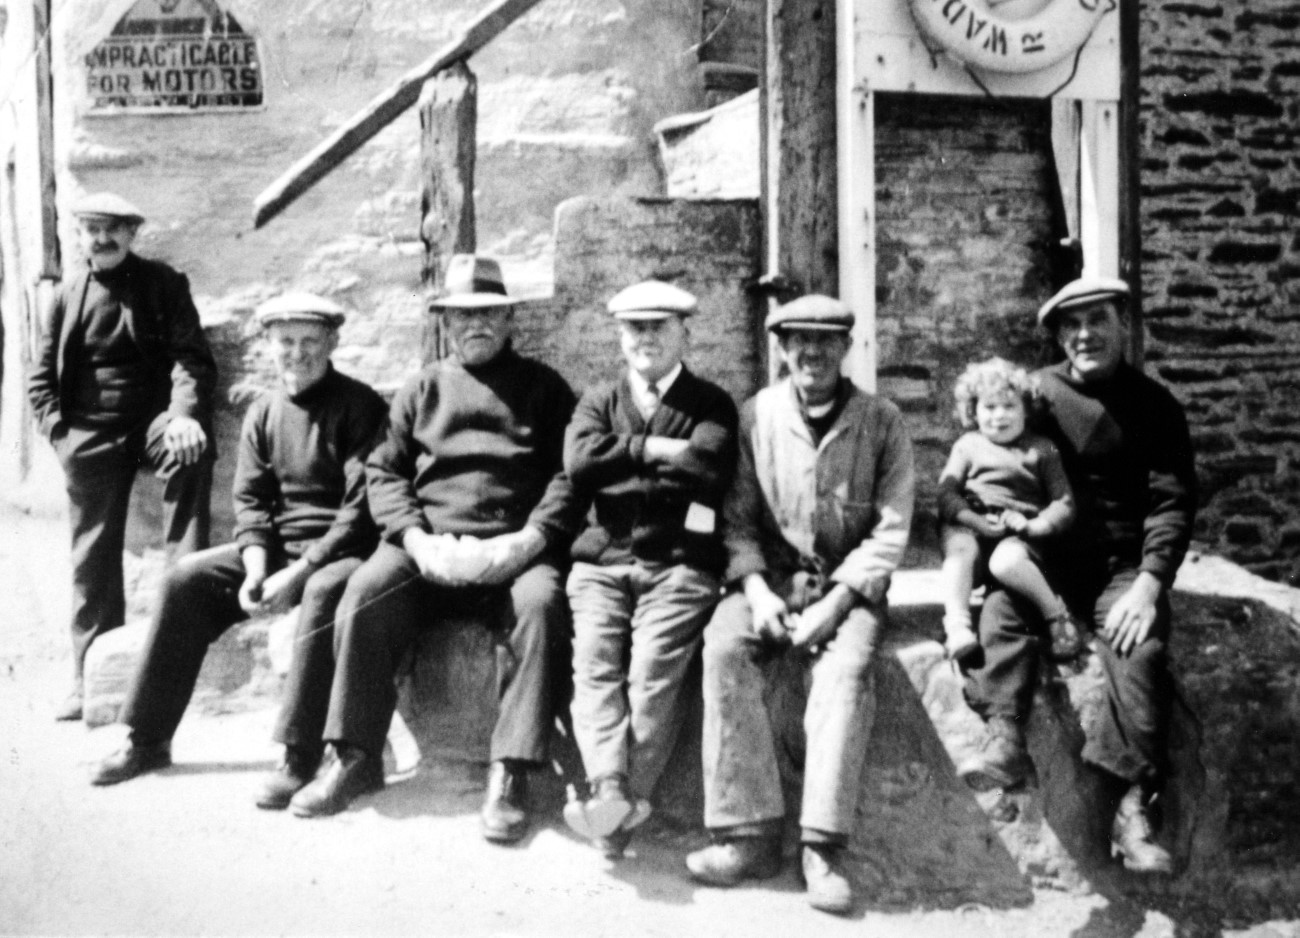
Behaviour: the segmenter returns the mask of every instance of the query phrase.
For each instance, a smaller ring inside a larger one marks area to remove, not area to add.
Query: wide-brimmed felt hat
[[[430,308],[479,308],[512,305],[515,301],[507,295],[500,265],[495,259],[473,254],[455,254],[449,258],[444,279],[445,294],[429,301]]]
[[[1063,311],[1104,302],[1115,302],[1122,308],[1126,306],[1131,291],[1127,282],[1115,278],[1089,277],[1075,280],[1065,286],[1040,307],[1037,314],[1037,323],[1048,330],[1054,327],[1057,314]]]
[[[851,309],[839,300],[821,294],[812,294],[799,298],[781,306],[768,315],[765,325],[766,329],[773,332],[795,330],[851,332],[855,321],[855,316]]]
[[[71,213],[76,217],[100,216],[120,219],[138,225],[145,220],[143,213],[133,204],[117,194],[109,192],[101,192],[83,196],[72,204]]]
[[[319,323],[332,328],[339,328],[346,318],[345,310],[338,304],[324,297],[306,291],[290,291],[263,303],[256,309],[255,318],[258,324],[264,328],[274,323],[293,322],[304,322]]]
[[[694,295],[676,286],[657,280],[647,280],[628,287],[616,294],[607,304],[608,311],[614,318],[625,321],[655,321],[676,317],[683,318],[691,315],[697,310],[698,302]]]

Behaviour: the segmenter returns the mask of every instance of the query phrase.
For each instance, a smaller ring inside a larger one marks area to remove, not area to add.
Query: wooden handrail
[[[253,226],[258,229],[278,214],[401,114],[417,102],[424,82],[438,73],[475,53],[541,0],[498,0],[481,14],[455,39],[429,58],[412,69],[293,165],[255,199]]]

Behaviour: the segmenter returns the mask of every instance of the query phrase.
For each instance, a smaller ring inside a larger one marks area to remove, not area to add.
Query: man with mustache
[[[186,556],[166,577],[149,636],[119,718],[131,731],[125,747],[99,764],[91,783],[109,786],[171,764],[171,741],[190,700],[208,646],[235,623],[253,615],[285,612],[301,604],[291,670],[275,738],[286,745],[284,761],[256,798],[260,808],[285,808],[293,794],[311,781],[321,760],[323,725],[333,671],[333,616],[347,580],[377,543],[377,534],[367,508],[364,462],[385,427],[385,402],[370,386],[336,371],[330,361],[346,314],[336,303],[322,297],[296,291],[266,302],[256,312],[279,384],[252,404],[243,422],[233,492],[236,516],[235,542]]]
[[[1182,407],[1166,388],[1126,362],[1129,288],[1123,280],[1090,278],[1070,283],[1039,309],[1038,322],[1064,351],[1065,361],[1038,372],[1047,408],[1045,432],[1059,450],[1078,505],[1076,528],[1049,559],[1051,579],[1072,609],[1096,631],[1093,646],[1103,668],[1106,700],[1087,727],[1082,759],[1097,775],[1103,797],[1115,806],[1111,846],[1129,870],[1146,873],[1170,873],[1173,858],[1155,839],[1147,809],[1165,780],[1169,712],[1175,692],[1168,671],[1166,646],[1170,625],[1169,591],[1190,542],[1197,499],[1197,483],[1188,426]],[[982,751],[959,767],[959,772],[975,789],[1018,787],[1033,769],[1023,740],[1038,674],[1040,616],[1024,599],[995,587],[985,599],[978,629],[985,663],[968,674],[967,697],[987,722],[988,734]]]
[[[130,493],[137,470],[148,465],[164,483],[164,537],[169,561],[207,546],[210,526],[209,503],[214,457],[210,423],[216,369],[185,276],[163,263],[138,256],[131,250],[144,219],[140,210],[118,195],[102,193],[81,198],[73,207],[83,264],[75,265],[57,289],[26,384],[35,421],[50,440],[65,473],[71,523],[73,686],[55,715],[58,720],[81,720],[84,664],[89,647],[98,636],[123,624],[125,611],[122,559]]]
[[[503,844],[520,840],[528,827],[527,772],[545,763],[555,711],[554,673],[559,654],[567,648],[568,612],[560,569],[581,517],[562,465],[564,433],[576,399],[555,370],[519,355],[512,347],[513,305],[494,259],[458,254],[449,260],[445,281],[447,294],[435,302],[453,355],[426,367],[399,391],[391,404],[388,432],[367,463],[370,506],[384,536],[376,552],[352,578],[338,610],[337,662],[325,735],[336,755],[328,770],[293,798],[290,808],[299,817],[336,814],[357,797],[383,787],[382,752],[396,702],[394,679],[399,664],[420,631],[459,618],[472,618],[490,630],[499,644],[497,689],[501,707],[491,741],[491,768],[480,822],[484,837]]]
[[[731,588],[706,627],[704,655],[704,733],[705,821],[714,843],[687,856],[687,868],[698,881],[721,886],[778,875],[781,863],[784,802],[772,727],[764,701],[764,664],[776,655],[789,654],[810,671],[811,685],[804,717],[806,748],[801,817],[802,871],[811,906],[837,915],[851,911],[854,896],[843,859],[854,825],[860,781],[875,713],[875,664],[886,623],[886,591],[907,544],[913,505],[914,475],[912,448],[897,407],[859,388],[840,374],[855,316],[842,302],[814,294],[780,307],[767,318],[790,376],[747,401],[741,412],[739,464],[724,509],[724,537],[730,561],[724,578]]]

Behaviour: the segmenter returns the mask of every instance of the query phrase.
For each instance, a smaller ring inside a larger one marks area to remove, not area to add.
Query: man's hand
[[[453,567],[451,553],[457,546],[456,536],[449,534],[435,535],[413,526],[403,534],[403,547],[412,558],[424,579],[435,584],[449,586],[463,586],[468,582],[457,574]]]
[[[315,569],[305,559],[301,558],[267,578],[262,586],[260,610],[262,614],[283,614],[300,602],[307,581]]]
[[[240,554],[245,570],[245,578],[238,592],[239,605],[248,616],[254,616],[260,613],[263,596],[263,588],[267,575],[267,553],[264,547],[253,545],[244,548]]]
[[[832,639],[854,605],[857,597],[852,590],[843,584],[836,584],[823,598],[805,608],[795,619],[791,642],[796,647],[812,647],[823,645]]]
[[[752,627],[756,634],[766,640],[779,643],[786,643],[790,640],[791,616],[786,603],[770,588],[762,575],[756,573],[747,575],[744,581],[744,593],[750,607]]]
[[[1148,638],[1156,619],[1158,602],[1164,589],[1160,582],[1150,573],[1144,571],[1139,573],[1135,581],[1111,608],[1102,631],[1104,637],[1119,655],[1126,656]]]
[[[200,423],[191,417],[175,416],[170,419],[164,431],[164,444],[169,453],[182,465],[191,465],[199,460],[207,446],[207,437]]]
[[[645,441],[644,458],[646,462],[670,462],[681,456],[690,445],[690,441],[660,436],[648,436]]]
[[[526,526],[520,531],[501,535],[483,540],[480,548],[488,559],[488,568],[479,578],[478,582],[495,585],[513,581],[542,551],[546,545],[545,537],[539,530],[531,526]]]

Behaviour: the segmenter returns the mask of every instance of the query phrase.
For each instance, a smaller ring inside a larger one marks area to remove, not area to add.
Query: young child
[[[1046,620],[1051,638],[1051,658],[1059,661],[1074,658],[1082,648],[1081,632],[1063,600],[1048,583],[1040,567],[1041,556],[1033,544],[1063,531],[1074,519],[1073,495],[1058,451],[1048,439],[1026,431],[1027,420],[1040,401],[1037,385],[1024,369],[998,358],[968,366],[955,387],[958,419],[968,431],[956,442],[938,483],[945,591],[945,646],[949,657],[960,662],[980,649],[968,606],[979,567],[1010,590],[1032,601]]]

